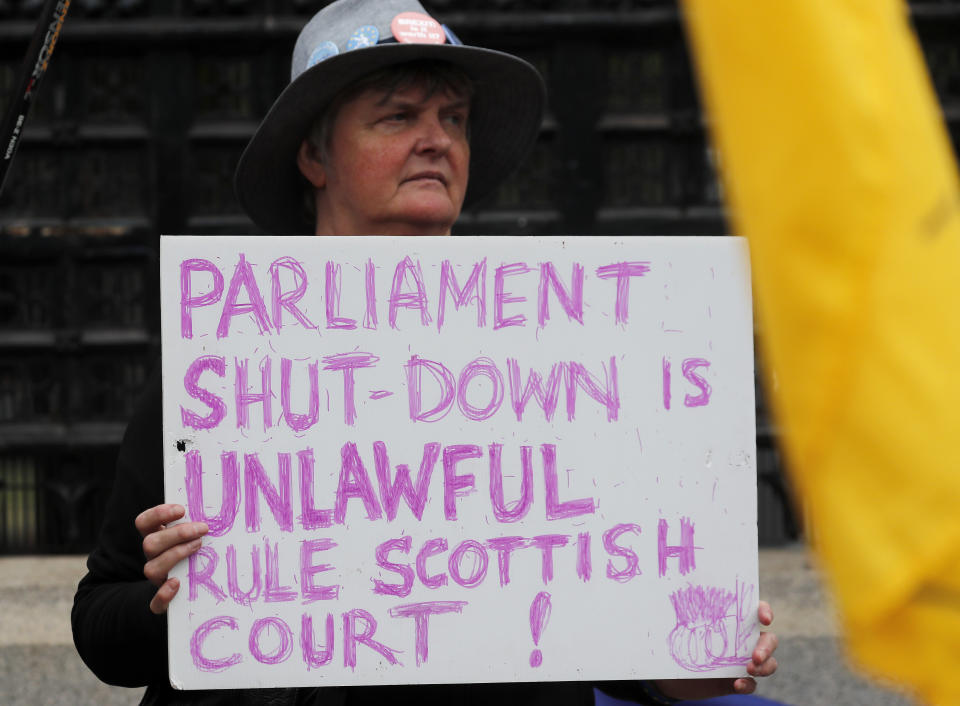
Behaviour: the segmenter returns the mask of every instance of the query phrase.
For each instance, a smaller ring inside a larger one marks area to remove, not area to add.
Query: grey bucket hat
[[[242,208],[261,229],[276,235],[313,233],[313,226],[303,219],[304,180],[296,165],[296,152],[314,122],[340,91],[367,74],[392,65],[422,59],[442,60],[462,69],[476,84],[471,113],[471,160],[465,205],[469,206],[491,191],[522,162],[538,135],[545,98],[545,87],[538,71],[522,59],[502,52],[461,44],[452,31],[431,19],[417,0],[337,0],[317,13],[302,30],[294,48],[290,83],[272,106],[240,158],[235,176],[235,188]]]

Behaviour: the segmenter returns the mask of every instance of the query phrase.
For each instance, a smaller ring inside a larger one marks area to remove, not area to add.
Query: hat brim
[[[471,161],[464,205],[468,206],[489,193],[523,161],[536,139],[540,126],[545,98],[545,87],[537,70],[520,58],[490,49],[459,45],[406,44],[396,43],[358,49],[331,57],[308,69],[290,83],[274,103],[241,156],[235,175],[235,189],[241,205],[257,226],[269,233],[279,235],[312,234],[313,225],[304,221],[304,180],[296,165],[296,154],[311,126],[338,93],[365,75],[389,66],[420,59],[436,59],[460,67],[474,81],[475,91],[470,118]]]

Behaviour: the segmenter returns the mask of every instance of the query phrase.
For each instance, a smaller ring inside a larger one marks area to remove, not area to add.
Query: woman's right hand
[[[161,614],[165,612],[179,588],[179,581],[175,578],[168,578],[169,571],[179,562],[193,554],[201,547],[201,539],[208,531],[207,523],[200,522],[189,522],[169,525],[185,516],[184,506],[173,504],[162,504],[143,511],[135,520],[136,527],[143,538],[143,550],[146,560],[144,567],[144,575],[158,589],[149,606],[152,613]]]

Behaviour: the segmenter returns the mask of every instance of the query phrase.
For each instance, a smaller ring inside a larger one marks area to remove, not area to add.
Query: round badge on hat
[[[339,50],[336,44],[331,41],[324,41],[316,47],[310,55],[307,64],[307,69],[330,57],[338,54]]]
[[[447,39],[442,26],[434,19],[426,14],[415,12],[404,12],[394,17],[391,23],[391,31],[395,39],[401,43],[438,44],[445,44]]]
[[[373,46],[378,43],[380,35],[379,31],[376,26],[370,25],[359,27],[348,40],[345,49],[349,51],[361,48]]]

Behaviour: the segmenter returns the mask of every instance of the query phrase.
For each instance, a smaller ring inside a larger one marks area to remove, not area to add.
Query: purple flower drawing
[[[670,599],[675,611],[677,622],[668,639],[670,652],[675,661],[687,671],[704,672],[723,667],[743,665],[750,659],[751,642],[756,626],[756,620],[750,620],[749,612],[753,603],[754,586],[736,583],[735,591],[730,591],[722,588],[690,585],[671,594]]]

